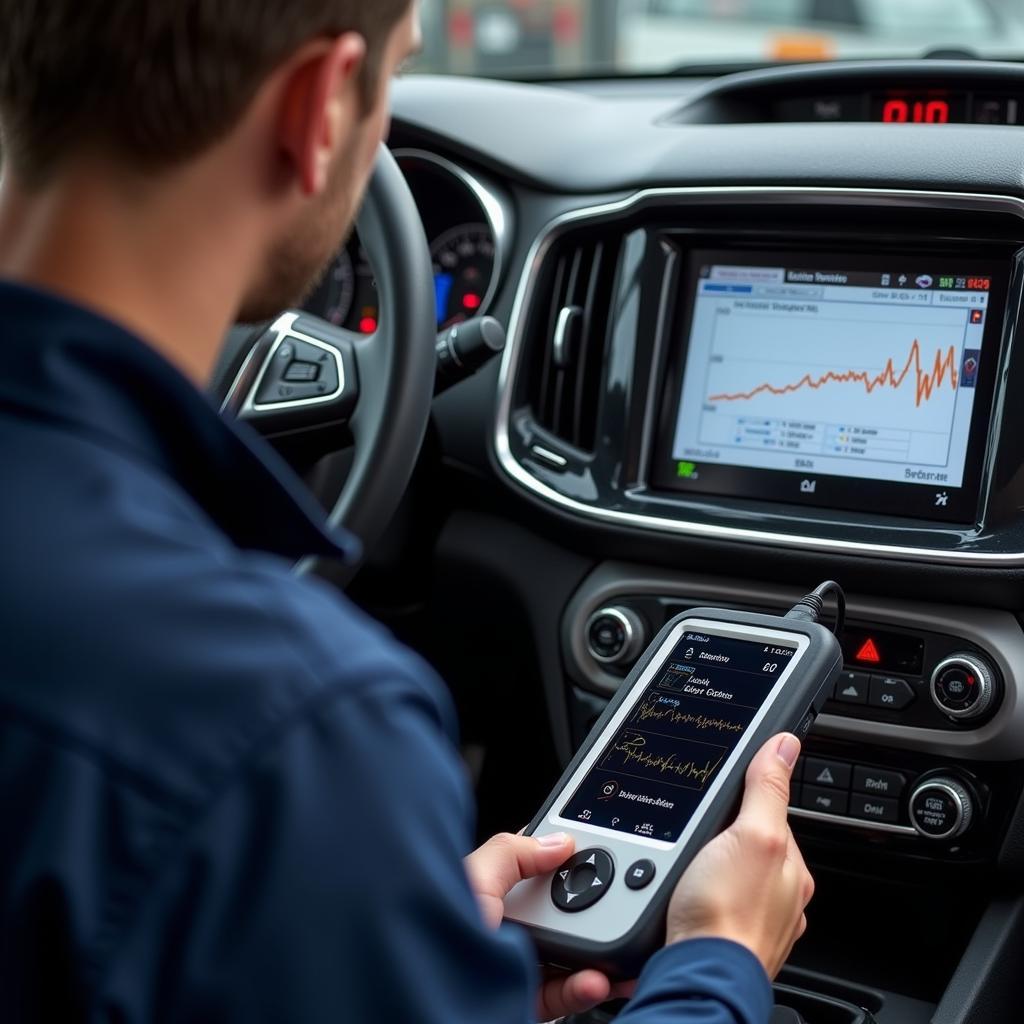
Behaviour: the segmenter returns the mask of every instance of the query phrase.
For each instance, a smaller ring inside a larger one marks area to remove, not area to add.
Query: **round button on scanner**
[[[591,848],[578,853],[556,870],[552,880],[551,894],[553,903],[561,910],[572,913],[586,909],[598,902],[605,894],[614,877],[615,872],[613,859],[607,851],[597,848]]]
[[[611,665],[625,665],[636,659],[643,650],[646,642],[646,630],[643,622],[635,612],[628,608],[615,606],[602,608],[591,616],[586,625],[586,642],[589,653],[599,663]]]
[[[939,840],[954,839],[966,832],[972,822],[974,811],[974,801],[967,788],[958,781],[948,777],[932,777],[919,784],[912,793],[909,805],[911,820],[915,829],[924,837]]]
[[[656,871],[654,863],[646,858],[633,864],[625,874],[625,885],[632,890],[640,890],[648,886],[655,876]]]
[[[931,682],[931,699],[941,711],[952,718],[964,720],[978,718],[990,708],[995,696],[995,673],[986,660],[972,653],[953,654],[941,662],[934,671]]]

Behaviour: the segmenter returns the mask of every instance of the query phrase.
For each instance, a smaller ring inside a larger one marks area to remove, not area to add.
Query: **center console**
[[[878,1020],[928,1020],[979,926],[985,902],[1024,876],[1017,840],[1024,778],[1024,708],[1018,698],[1024,654],[1024,630],[1009,612],[851,595],[843,638],[844,671],[808,738],[791,789],[790,822],[820,887],[811,911],[810,939],[797,947],[792,966],[835,977],[836,963],[843,963],[842,980],[891,1008],[903,996],[922,1003],[917,1009],[903,1003],[899,1016],[879,1012]],[[560,631],[575,741],[580,741],[637,656],[664,621],[686,608],[709,603],[757,611],[783,612],[800,594],[786,587],[609,562],[594,569],[570,601]],[[819,978],[810,987],[820,992],[829,986]]]
[[[997,975],[1024,947],[1024,678],[1024,632],[1016,615],[955,595],[962,574],[1001,580],[1024,570],[1024,461],[1024,359],[1016,338],[1024,292],[1024,201],[1008,196],[855,189],[700,187],[651,189],[558,217],[536,239],[519,288],[500,378],[494,452],[500,471],[552,523],[592,528],[591,537],[629,539],[631,563],[602,556],[573,590],[561,620],[559,696],[568,708],[570,743],[579,744],[655,633],[681,610],[707,605],[778,614],[792,606],[811,581],[838,573],[848,590],[843,673],[807,740],[791,791],[790,822],[818,882],[807,938],[797,946],[786,985],[867,1009],[878,1021],[965,1024],[985,1001],[960,995],[999,987]],[[800,590],[786,567],[788,557],[809,573]]]
[[[1024,564],[1024,453],[1017,441],[1022,415],[1009,397],[1024,383],[1024,361],[1014,344],[1024,282],[1024,203],[1013,198],[860,191],[740,189],[654,190],[560,218],[538,240],[521,285],[501,378],[495,453],[503,470],[533,497],[575,516],[631,529],[816,552],[988,567]]]

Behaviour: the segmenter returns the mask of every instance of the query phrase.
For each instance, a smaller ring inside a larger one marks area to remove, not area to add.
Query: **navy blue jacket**
[[[473,804],[453,742],[457,722],[446,691],[424,664],[329,587],[290,572],[300,555],[343,555],[351,541],[327,534],[321,514],[270,449],[245,429],[226,424],[204,397],[150,348],[116,325],[50,295],[0,283],[3,369],[0,375],[0,1014],[4,1021],[217,1022],[524,1024],[532,1019],[538,974],[525,937],[514,929],[488,930],[461,868],[472,839]],[[771,1002],[767,977],[750,952],[730,943],[704,939],[663,950],[649,963],[625,1020],[629,1024],[764,1024]]]

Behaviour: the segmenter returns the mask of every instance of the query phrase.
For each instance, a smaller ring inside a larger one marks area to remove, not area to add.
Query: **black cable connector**
[[[837,604],[836,620],[833,629],[836,636],[841,636],[845,619],[845,610],[846,604],[844,591],[840,585],[834,581],[826,581],[799,600],[786,615],[787,618],[810,622],[819,622],[824,609],[826,596],[831,593],[835,596]]]

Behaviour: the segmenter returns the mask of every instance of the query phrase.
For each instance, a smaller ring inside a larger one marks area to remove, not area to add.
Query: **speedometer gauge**
[[[352,308],[356,289],[356,277],[351,255],[347,247],[342,249],[325,273],[319,285],[305,304],[305,308],[339,327],[345,323]]]
[[[447,231],[433,242],[431,249],[435,279],[438,327],[442,329],[480,314],[489,296],[495,269],[495,242],[491,231],[485,224],[464,224]]]

